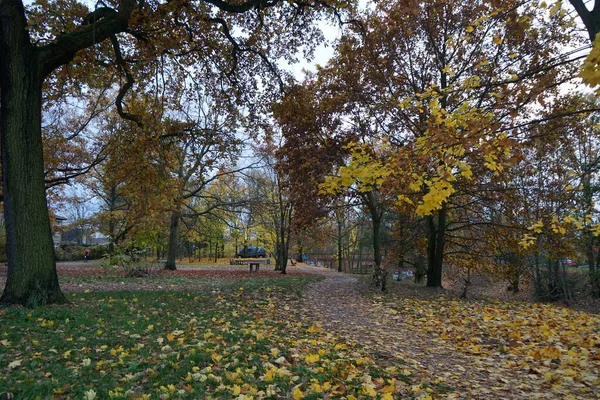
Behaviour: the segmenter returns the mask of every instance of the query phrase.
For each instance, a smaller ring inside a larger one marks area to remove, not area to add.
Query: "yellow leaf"
[[[371,397],[376,397],[377,395],[377,393],[375,389],[370,385],[363,385],[362,388],[363,393]]]
[[[553,16],[560,10],[562,6],[562,2],[561,1],[557,1],[550,10],[550,15]]]
[[[275,370],[271,369],[270,369],[265,372],[265,374],[260,378],[265,382],[270,382],[274,380],[275,374]]]
[[[22,359],[18,359],[8,364],[8,368],[9,370],[21,366],[22,362]]]
[[[96,399],[96,393],[93,389],[87,390],[89,391],[84,392],[84,400],[92,400]]]
[[[310,354],[305,357],[305,362],[309,364],[315,363],[315,362],[319,361],[320,357],[319,354]]]
[[[241,391],[241,387],[239,385],[235,384],[234,386],[233,384],[232,391],[233,395],[237,396],[238,395],[239,395]]]
[[[304,398],[304,394],[300,388],[298,387],[297,386],[293,392],[293,399],[296,400],[300,400]]]
[[[592,49],[588,55],[584,63],[581,68],[580,76],[585,83],[590,86],[595,86],[600,84],[600,34],[597,34],[592,44]]]
[[[310,386],[310,389],[316,393],[322,393],[323,391],[323,389],[321,385],[317,382],[313,382]]]
[[[211,357],[214,362],[216,363],[220,361],[220,360],[224,357],[216,353],[212,353]]]

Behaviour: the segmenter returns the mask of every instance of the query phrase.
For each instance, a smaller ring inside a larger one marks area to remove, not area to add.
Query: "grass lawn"
[[[20,399],[93,399],[118,398],[141,399],[226,399],[295,398],[316,399],[328,396],[348,399],[366,397],[391,399],[407,384],[401,370],[376,363],[360,348],[340,340],[310,322],[291,318],[286,313],[300,292],[315,277],[289,277],[284,279],[255,279],[210,281],[211,290],[92,292],[67,294],[72,305],[45,307],[32,310],[17,308],[0,309],[0,397]]]

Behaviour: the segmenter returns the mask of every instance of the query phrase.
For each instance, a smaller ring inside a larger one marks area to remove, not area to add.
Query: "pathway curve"
[[[308,317],[314,318],[326,329],[336,332],[339,336],[359,343],[376,357],[400,366],[407,365],[415,382],[424,382],[436,388],[450,387],[456,389],[446,395],[435,396],[441,398],[482,399],[531,399],[531,387],[527,387],[528,382],[521,379],[522,374],[501,367],[507,360],[483,359],[465,355],[453,349],[451,345],[441,340],[431,333],[416,329],[404,323],[401,313],[394,315],[383,315],[374,311],[377,304],[374,300],[359,291],[356,277],[325,269],[305,267],[299,268],[310,268],[311,272],[325,276],[324,280],[314,283],[303,293],[302,308]]]

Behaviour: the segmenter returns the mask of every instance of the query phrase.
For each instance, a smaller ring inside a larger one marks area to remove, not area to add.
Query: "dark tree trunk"
[[[176,261],[178,245],[178,229],[180,217],[180,212],[172,212],[170,219],[169,238],[168,242],[167,259],[165,266],[165,270],[176,270]]]
[[[45,192],[43,151],[41,129],[42,75],[37,54],[29,45],[27,35],[18,20],[0,8],[0,126],[2,154],[4,210],[7,238],[8,271],[6,284],[0,303],[5,304],[18,304],[30,307],[47,304],[67,302],[58,284],[50,222]]]
[[[424,279],[426,275],[426,270],[425,259],[423,255],[419,254],[417,257],[415,264],[415,268],[414,281],[417,284],[422,284]]]
[[[278,255],[277,259],[278,269],[282,274],[286,274],[287,265],[288,257],[288,252],[289,242],[288,242],[285,230],[282,225],[279,237],[280,237],[280,242],[277,247],[278,251]]]
[[[363,195],[363,200],[369,211],[372,225],[372,236],[373,234],[372,242],[373,246],[374,262],[372,276],[372,282],[373,286],[381,287],[382,292],[386,290],[386,273],[385,269],[381,267],[382,256],[381,251],[381,225],[383,217],[383,213],[376,194],[373,192],[368,192]]]
[[[342,233],[343,229],[343,225],[338,219],[338,231],[337,244],[338,268],[338,272],[342,272],[343,270],[343,250],[342,245],[343,240]]]
[[[588,33],[589,38],[592,43],[597,33],[600,32],[600,6],[595,1],[592,10],[588,10],[586,3],[588,2],[581,0],[568,0],[573,6],[584,24]]]
[[[427,287],[442,287],[442,272],[444,253],[447,206],[444,204],[435,216],[431,216],[427,217],[428,233],[428,237],[427,254],[428,258],[427,281]]]
[[[109,222],[108,226],[109,234],[109,240],[108,251],[110,255],[114,255],[116,236],[117,238],[116,226],[115,221],[112,214],[109,217]],[[116,185],[111,185],[110,189],[110,193],[109,197],[108,202],[109,207],[108,208],[110,212],[116,211],[117,207],[118,196],[117,194]]]

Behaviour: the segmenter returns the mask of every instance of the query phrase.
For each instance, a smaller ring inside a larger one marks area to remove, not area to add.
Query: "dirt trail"
[[[323,276],[325,280],[312,284],[303,296],[302,307],[307,316],[316,319],[325,329],[336,332],[340,336],[359,343],[376,357],[395,364],[400,367],[405,364],[416,382],[425,382],[441,390],[435,398],[488,399],[531,399],[530,382],[521,380],[522,374],[501,367],[507,361],[467,356],[456,351],[449,345],[430,333],[417,330],[403,322],[402,314],[384,315],[374,312],[375,302],[370,297],[360,293],[356,277],[320,268],[301,267]],[[455,390],[443,395],[444,387]]]

